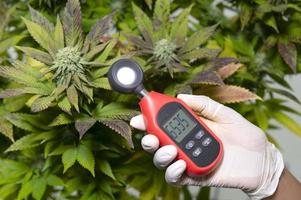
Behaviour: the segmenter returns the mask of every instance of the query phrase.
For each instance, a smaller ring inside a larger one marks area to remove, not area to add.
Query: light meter
[[[221,161],[223,154],[223,147],[221,141],[195,113],[182,100],[153,91],[147,92],[142,84],[143,80],[143,72],[138,63],[129,59],[120,59],[112,65],[108,73],[109,82],[113,90],[123,93],[136,93],[141,99],[139,103],[146,127],[148,133],[158,137],[160,146],[169,145],[174,145],[178,151],[177,159],[181,159],[185,161],[187,165],[186,171],[188,175],[201,175],[206,174],[213,170]]]

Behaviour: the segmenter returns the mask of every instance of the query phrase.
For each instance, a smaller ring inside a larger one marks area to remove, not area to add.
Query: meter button
[[[207,146],[211,143],[212,139],[208,137],[204,139],[202,143],[203,146]]]
[[[201,130],[195,135],[195,139],[199,139],[197,140],[201,139],[204,135],[204,132],[205,131]]]
[[[194,146],[195,142],[192,140],[190,140],[187,144],[186,142],[185,148],[189,150]]]
[[[202,153],[202,149],[201,148],[197,148],[193,151],[192,155],[195,157],[197,157]]]

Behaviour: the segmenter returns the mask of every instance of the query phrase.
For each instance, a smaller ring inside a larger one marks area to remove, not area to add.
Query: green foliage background
[[[192,198],[186,187],[178,188],[166,185],[164,181],[164,172],[156,169],[152,164],[152,156],[141,151],[140,142],[143,133],[132,130],[128,124],[130,118],[140,112],[137,106],[138,99],[132,95],[120,95],[110,90],[106,76],[109,66],[119,58],[130,57],[140,63],[146,73],[145,82],[146,88],[173,95],[178,93],[203,94],[223,103],[227,103],[265,131],[272,142],[276,143],[268,132],[281,124],[301,137],[301,127],[290,117],[291,113],[300,116],[300,112],[284,105],[287,100],[301,103],[283,77],[301,72],[301,0],[257,0],[251,1],[227,0],[217,4],[210,0],[175,0],[170,4],[168,0],[137,0],[133,1],[121,0],[87,0],[79,2],[75,0],[64,1],[52,0],[32,0],[28,1],[0,0],[0,133],[0,199],[152,199],[159,197],[166,199],[179,199],[181,194],[187,199]],[[203,188],[198,195],[198,199],[209,199],[209,189]],[[225,16],[225,10],[234,12],[233,16]],[[138,191],[139,195],[133,195],[133,189]],[[275,83],[282,89],[274,88]],[[273,119],[280,123],[272,123]]]

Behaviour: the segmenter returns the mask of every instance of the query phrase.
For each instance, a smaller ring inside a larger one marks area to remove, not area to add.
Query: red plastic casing
[[[147,130],[147,133],[152,134],[158,137],[161,146],[169,145],[173,145],[177,148],[178,152],[177,160],[181,159],[185,161],[187,166],[186,169],[186,173],[189,175],[195,175],[197,176],[207,174],[213,170],[219,164],[222,159],[223,155],[223,146],[221,141],[197,115],[193,112],[191,108],[184,103],[181,99],[176,98],[152,91],[147,96],[143,97],[139,103],[141,111],[143,115]],[[170,102],[175,102],[179,103],[197,119],[200,124],[207,129],[207,130],[216,140],[220,144],[220,149],[218,155],[215,160],[208,165],[204,167],[200,167],[195,164],[186,154],[179,146],[179,145],[172,140],[159,126],[157,122],[157,116],[161,107]]]

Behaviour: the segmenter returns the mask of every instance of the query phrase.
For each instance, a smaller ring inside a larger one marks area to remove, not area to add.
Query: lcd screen
[[[198,124],[190,118],[182,109],[179,109],[175,114],[171,116],[171,117],[163,126],[165,132],[179,143],[183,140],[186,135]]]

